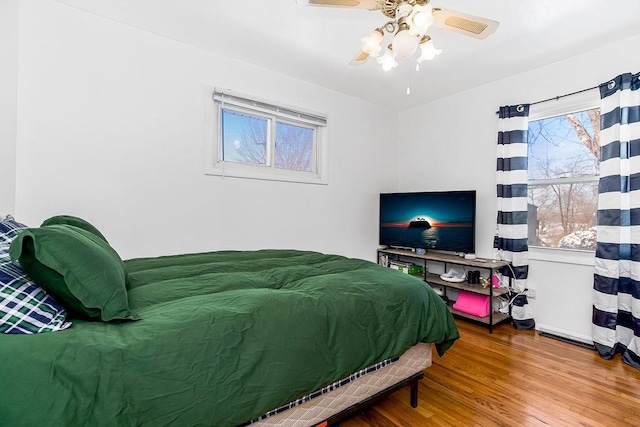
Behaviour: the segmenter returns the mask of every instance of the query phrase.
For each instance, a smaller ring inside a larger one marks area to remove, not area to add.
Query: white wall
[[[0,217],[15,211],[16,150],[18,60],[18,0],[0,0],[0,55],[2,59],[0,67]]]
[[[389,110],[335,92],[205,51],[47,0],[21,1],[19,130],[17,160],[17,186],[16,215],[31,226],[54,214],[73,214],[87,219],[105,234],[123,258],[221,249],[296,248],[338,253],[374,260],[377,243],[377,208],[379,192],[395,190],[397,175],[397,149],[390,142],[397,137],[397,115]],[[226,88],[257,97],[329,115],[329,185],[315,185],[204,176],[205,86]]]
[[[640,42],[640,36],[550,65],[445,98],[402,113],[399,118],[400,137],[399,188],[404,191],[425,190],[477,189],[477,255],[491,258],[496,213],[495,196],[495,164],[497,132],[496,110],[502,105],[533,102],[597,85],[621,73],[640,71],[640,57],[635,53]],[[536,288],[537,298],[530,301],[535,313],[537,326],[577,338],[589,340],[591,336],[591,301],[593,254],[566,253],[560,261],[551,261],[546,253],[531,253],[529,288]]]

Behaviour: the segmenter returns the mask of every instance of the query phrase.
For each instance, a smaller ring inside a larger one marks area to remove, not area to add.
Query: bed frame
[[[420,372],[415,374],[408,378],[379,392],[371,397],[367,398],[360,402],[317,424],[315,427],[325,427],[330,426],[335,427],[339,426],[339,423],[349,418],[355,414],[364,411],[373,405],[374,405],[396,391],[409,385],[411,387],[410,392],[410,404],[412,408],[417,408],[418,404],[418,382],[424,377],[424,373]]]
[[[258,421],[250,426],[263,427],[272,427],[285,425],[295,427],[322,427],[337,426],[341,422],[359,412],[363,411],[401,388],[410,386],[410,405],[415,409],[418,405],[418,381],[424,377],[424,369],[431,367],[432,344],[419,343],[408,350],[395,362],[380,369],[357,378],[348,383],[329,392],[267,418]]]

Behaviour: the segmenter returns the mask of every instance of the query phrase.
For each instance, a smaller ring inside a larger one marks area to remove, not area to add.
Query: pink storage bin
[[[489,315],[491,307],[490,306],[490,300],[489,296],[482,295],[464,291],[460,291],[457,300],[453,305],[453,309],[469,314],[480,317],[484,317]]]

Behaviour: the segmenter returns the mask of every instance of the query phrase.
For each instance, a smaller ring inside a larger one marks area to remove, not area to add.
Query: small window
[[[529,246],[585,250],[596,250],[597,203],[598,197],[600,112],[599,108],[589,108],[576,111],[567,110],[563,113],[540,118],[530,117],[528,132],[528,176]]]
[[[326,144],[326,118],[320,115],[280,106],[221,91],[215,89],[213,97],[213,142],[207,152],[207,174],[312,183],[326,183]]]
[[[221,124],[220,128],[222,143],[220,157],[223,162],[229,162],[259,165],[267,165],[267,139],[269,122],[267,118],[253,116],[249,114],[234,111],[230,109],[221,109]]]

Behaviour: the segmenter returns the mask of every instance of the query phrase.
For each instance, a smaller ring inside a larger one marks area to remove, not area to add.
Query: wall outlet
[[[530,298],[535,299],[536,297],[536,290],[534,289],[527,289],[526,294],[527,298]]]

